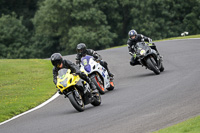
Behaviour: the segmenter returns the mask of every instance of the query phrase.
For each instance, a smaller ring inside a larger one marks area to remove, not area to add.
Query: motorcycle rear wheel
[[[147,65],[151,71],[152,70],[156,75],[160,74],[160,70],[158,68],[157,64],[154,59],[153,57],[149,57],[146,61]]]
[[[74,91],[68,95],[68,97],[71,103],[76,110],[80,112],[84,111],[85,107],[85,105],[84,104],[81,96],[77,90]],[[76,93],[78,94],[75,94]]]

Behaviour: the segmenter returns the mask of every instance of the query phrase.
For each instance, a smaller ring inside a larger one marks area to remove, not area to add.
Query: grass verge
[[[197,116],[197,117],[189,119],[189,120],[183,122],[167,128],[159,130],[153,133],[200,133],[200,116]]]
[[[52,66],[50,62],[51,61],[39,59],[1,59],[0,62],[0,117],[0,122],[2,122],[12,117],[28,110],[42,103],[51,97],[56,91],[55,87],[53,83],[52,74]]]

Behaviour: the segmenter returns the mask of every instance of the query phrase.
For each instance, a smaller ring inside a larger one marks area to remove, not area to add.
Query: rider
[[[100,61],[100,64],[107,70],[110,77],[113,77],[114,76],[110,71],[108,68],[108,66],[107,62],[102,60],[102,57],[98,54],[97,53],[97,52],[91,49],[87,49],[85,44],[83,43],[79,43],[77,46],[77,53],[76,60],[76,64],[80,64],[81,58],[87,55],[90,55],[94,57],[96,61]]]
[[[137,34],[136,30],[133,29],[128,32],[129,38],[127,42],[129,53],[132,57],[130,63],[130,65],[134,66],[135,65],[139,64],[139,63],[136,57],[134,48],[137,42],[143,42],[145,41],[150,43],[151,41],[152,43],[152,39],[148,37],[144,36],[141,34]],[[161,56],[160,55],[154,43],[153,42],[151,48],[155,50],[160,57],[161,58],[163,57]]]
[[[53,81],[55,85],[57,84],[57,80],[58,72],[61,68],[65,68],[70,69],[72,73],[76,73],[77,74],[90,85],[90,87],[94,92],[96,89],[96,87],[93,82],[91,82],[90,78],[83,72],[80,71],[79,67],[70,61],[68,60],[64,60],[61,54],[59,53],[55,53],[51,55],[51,62],[54,67],[53,68]]]

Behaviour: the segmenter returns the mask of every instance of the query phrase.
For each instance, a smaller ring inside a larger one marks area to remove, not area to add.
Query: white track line
[[[19,117],[29,113],[40,108],[44,106],[58,97],[60,95],[57,93],[54,95],[49,99],[43,103],[34,108],[23,113],[13,117],[12,118],[5,121],[1,123],[0,124],[1,125],[2,125],[6,123]]]

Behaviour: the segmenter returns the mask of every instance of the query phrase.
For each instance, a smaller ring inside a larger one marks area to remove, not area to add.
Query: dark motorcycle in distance
[[[153,46],[152,43],[138,42],[135,47],[136,55],[137,58],[139,62],[142,66],[144,66],[150,70],[151,70],[157,75],[164,71],[164,67],[162,62],[162,58],[158,55],[156,51],[149,46]]]

